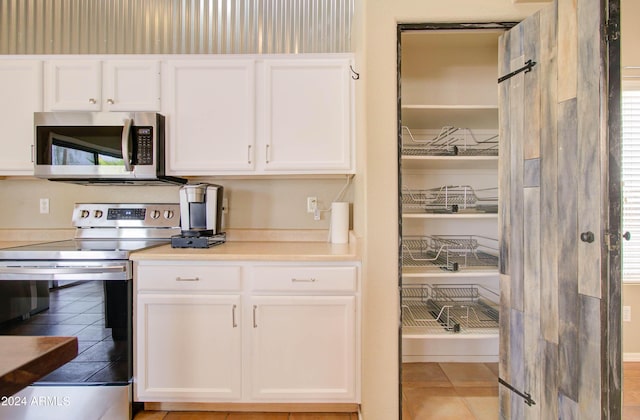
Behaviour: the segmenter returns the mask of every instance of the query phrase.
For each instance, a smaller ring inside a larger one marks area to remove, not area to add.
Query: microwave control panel
[[[153,131],[152,127],[135,127],[136,137],[136,165],[153,165]]]

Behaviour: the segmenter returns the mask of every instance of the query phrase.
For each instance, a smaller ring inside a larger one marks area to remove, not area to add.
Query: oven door
[[[0,404],[0,419],[76,418],[80,419],[107,418],[119,419],[131,417],[132,397],[132,269],[130,261],[56,261],[0,261],[0,335],[56,336],[76,336],[78,340],[78,356],[74,359]],[[52,287],[54,281],[65,286]]]

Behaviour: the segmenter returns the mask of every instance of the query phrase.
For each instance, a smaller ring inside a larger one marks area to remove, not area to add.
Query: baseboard
[[[623,353],[623,362],[640,362],[640,353]]]
[[[359,412],[360,406],[356,403],[242,403],[238,402],[230,403],[209,403],[187,402],[144,402],[144,409],[151,411],[212,411],[235,412],[301,412],[312,413],[329,412],[336,413],[340,412],[349,413],[355,413]]]

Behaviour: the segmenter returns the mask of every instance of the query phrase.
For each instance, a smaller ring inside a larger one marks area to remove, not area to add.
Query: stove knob
[[[103,211],[101,210],[96,210],[94,213],[94,217],[97,218],[101,218],[103,215]]]
[[[80,214],[80,217],[83,218],[88,218],[90,214],[91,213],[87,210],[82,210]]]
[[[174,212],[171,210],[165,210],[164,215],[165,219],[172,219],[174,216]]]
[[[152,219],[157,219],[159,218],[161,214],[159,210],[155,210],[151,211],[150,215]]]

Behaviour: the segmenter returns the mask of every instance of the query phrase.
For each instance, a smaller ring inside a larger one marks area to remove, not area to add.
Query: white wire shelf
[[[408,212],[433,213],[446,213],[453,214],[469,212],[477,214],[482,213],[488,213],[495,214],[498,210],[498,187],[491,188],[475,189],[468,185],[448,185],[429,189],[411,189],[404,187],[402,191],[402,203],[403,213]]]
[[[498,269],[498,244],[496,239],[475,235],[434,235],[430,236],[407,236],[402,239],[402,268],[409,267],[435,268],[451,272],[462,270],[483,268],[484,269]]]
[[[456,333],[495,334],[499,321],[499,297],[495,292],[475,284],[456,284],[452,285],[434,284],[421,284],[402,286],[402,317],[403,335],[441,333]]]

